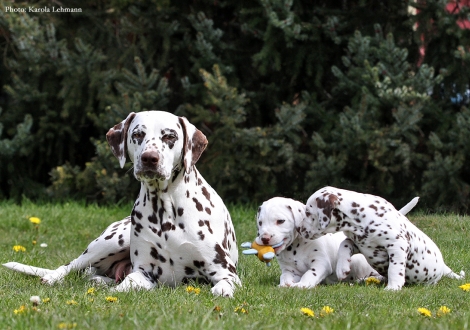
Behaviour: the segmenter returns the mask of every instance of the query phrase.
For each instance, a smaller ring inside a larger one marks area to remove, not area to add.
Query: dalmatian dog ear
[[[183,131],[184,135],[183,156],[183,163],[185,171],[188,175],[190,173],[193,166],[198,160],[205,149],[208,143],[208,141],[204,134],[193,125],[184,117],[179,117],[179,121],[182,126]]]
[[[127,146],[127,135],[129,126],[133,120],[136,114],[133,112],[127,116],[127,118],[120,123],[116,125],[107,132],[106,137],[108,142],[115,157],[118,158],[121,168],[123,168],[126,162]]]
[[[306,207],[303,203],[293,200],[292,203],[288,204],[287,207],[292,213],[294,221],[294,225],[297,232],[299,232],[302,225],[305,217],[306,217]]]
[[[327,228],[330,224],[333,211],[339,204],[339,200],[338,196],[330,193],[316,198],[317,209],[318,215],[319,229],[323,230]]]

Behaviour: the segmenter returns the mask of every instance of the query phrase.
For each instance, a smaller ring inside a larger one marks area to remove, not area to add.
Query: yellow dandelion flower
[[[235,313],[248,314],[248,309],[246,307],[249,305],[245,302],[239,306],[237,306],[234,310]]]
[[[445,306],[441,306],[437,312],[437,316],[440,317],[450,313],[452,311],[449,308]]]
[[[324,306],[320,312],[320,316],[323,317],[329,314],[332,314],[334,311],[334,309],[328,306]]]
[[[97,290],[93,287],[91,288],[90,288],[87,290],[87,294],[94,295],[96,291]]]
[[[458,287],[465,291],[470,291],[470,283],[467,283]]]
[[[25,313],[27,309],[25,305],[20,306],[17,310],[16,308],[14,311],[14,314],[21,314]]]
[[[116,297],[109,296],[105,298],[106,300],[106,301],[110,302],[114,302],[118,301],[118,298]]]
[[[235,314],[236,313],[248,314],[248,310],[240,306],[237,306],[234,310]]]
[[[422,315],[427,317],[431,317],[432,315],[431,311],[425,308],[418,308],[418,312]]]
[[[72,329],[76,327],[77,325],[77,323],[70,323],[62,322],[57,325],[57,327],[60,329]]]
[[[188,293],[192,293],[196,294],[196,295],[200,293],[200,288],[196,288],[192,286],[187,286],[186,288],[186,292]]]
[[[381,283],[380,280],[374,277],[369,277],[365,279],[365,281],[366,285],[379,284]]]
[[[78,303],[74,300],[69,300],[65,302],[67,303],[65,304],[70,305],[77,305]]]
[[[40,218],[36,217],[30,217],[29,220],[31,223],[36,224],[37,224],[37,225],[41,223],[41,222]]]
[[[308,308],[304,308],[306,307],[300,309],[303,314],[309,317],[314,317],[314,311]]]
[[[34,239],[32,242],[33,245],[36,245],[37,243],[36,239],[35,241]]]
[[[27,249],[23,246],[19,245],[15,245],[14,247],[13,245],[13,250],[16,252],[25,252],[26,250]]]
[[[50,298],[46,298],[42,299],[43,304],[44,303],[46,303],[50,302]]]

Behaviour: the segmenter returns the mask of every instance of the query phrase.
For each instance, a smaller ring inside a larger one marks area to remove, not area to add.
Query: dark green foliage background
[[[131,163],[121,170],[105,143],[104,136],[108,129],[134,111],[158,109],[185,116],[206,134],[210,145],[198,164],[199,170],[226,201],[258,203],[277,194],[305,201],[317,188],[330,185],[381,195],[399,206],[417,194],[422,197],[420,205],[427,209],[467,212],[469,201],[470,112],[463,102],[456,104],[450,100],[468,89],[470,30],[461,30],[455,22],[469,13],[464,7],[457,15],[444,11],[445,1],[430,0],[414,15],[409,15],[410,1],[312,1],[300,0],[216,1],[212,0],[186,1],[155,0],[147,1],[61,1],[63,8],[82,8],[82,13],[31,13],[27,8],[53,8],[50,1],[13,2],[0,0],[0,85],[0,198],[77,198],[106,203],[133,200],[137,193],[137,182],[132,178]],[[426,54],[419,67],[419,47],[425,42]],[[6,6],[26,9],[26,13],[7,12]]]

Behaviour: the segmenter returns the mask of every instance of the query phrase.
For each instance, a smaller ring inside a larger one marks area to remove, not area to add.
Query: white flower
[[[42,243],[41,242],[40,247],[44,248],[48,246],[46,243]]]
[[[30,298],[30,302],[34,305],[32,306],[37,306],[40,302],[41,300],[39,296],[31,296]]]

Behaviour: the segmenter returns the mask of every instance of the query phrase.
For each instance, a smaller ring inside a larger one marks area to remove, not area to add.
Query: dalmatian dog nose
[[[268,237],[262,237],[261,240],[263,243],[263,244],[268,245],[270,240],[270,238]]]
[[[155,151],[147,151],[143,153],[141,157],[142,164],[146,166],[154,166],[158,164],[159,158],[159,154]]]

